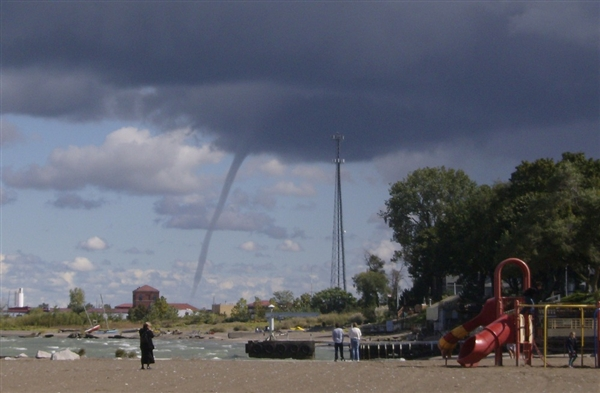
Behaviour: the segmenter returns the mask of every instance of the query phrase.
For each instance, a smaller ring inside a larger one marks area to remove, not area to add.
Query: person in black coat
[[[576,334],[573,330],[569,335],[565,343],[566,348],[569,356],[569,360],[568,367],[571,368],[573,367],[573,364],[577,357],[577,347],[578,345],[576,337]]]
[[[151,324],[147,321],[139,331],[140,340],[141,358],[141,369],[144,369],[145,364],[149,370],[150,369],[150,365],[155,363],[153,352],[154,347],[153,342],[154,334],[151,328]]]

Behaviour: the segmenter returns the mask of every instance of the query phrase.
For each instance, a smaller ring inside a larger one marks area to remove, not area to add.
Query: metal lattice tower
[[[339,133],[332,136],[332,139],[336,142],[337,152],[336,159],[333,160],[336,166],[336,183],[334,199],[334,218],[332,251],[331,274],[331,288],[337,287],[346,291],[346,279],[345,264],[344,241],[343,219],[342,208],[342,196],[340,170],[340,165],[345,161],[340,158],[340,144],[345,137]]]

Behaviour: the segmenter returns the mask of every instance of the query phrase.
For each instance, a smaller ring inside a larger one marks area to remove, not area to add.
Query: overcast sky
[[[391,234],[377,214],[387,200],[389,186],[419,167],[442,166],[463,170],[480,185],[506,180],[521,161],[548,157],[558,159],[565,150],[600,158],[600,4],[596,2],[21,2],[1,1],[1,43],[2,172],[1,295],[3,303],[17,288],[24,287],[26,304],[67,305],[69,288],[82,287],[89,302],[96,303],[100,296],[112,305],[131,301],[131,291],[144,284],[154,286],[171,302],[188,302],[197,307],[258,297],[268,299],[274,291],[291,290],[296,296],[328,288],[330,280],[333,220],[335,132],[345,135],[341,148],[347,284],[352,289],[351,276],[365,269],[365,253],[373,253],[388,261],[397,245],[390,242]],[[212,238],[202,279],[195,297],[190,296],[201,247],[230,166],[235,156],[244,158]]]

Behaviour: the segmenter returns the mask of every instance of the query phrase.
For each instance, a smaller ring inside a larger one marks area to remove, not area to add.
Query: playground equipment
[[[600,367],[600,355],[599,351],[600,337],[600,300],[595,306],[582,304],[551,304],[534,306],[537,308],[543,309],[543,322],[543,342],[544,354],[543,352],[544,367],[547,367],[547,360],[548,336],[549,324],[548,311],[551,309],[577,309],[580,313],[580,318],[578,322],[578,327],[580,331],[578,335],[580,339],[580,348],[583,349],[585,342],[585,325],[584,310],[589,309],[595,310],[593,315],[591,327],[593,332],[593,336],[595,364],[596,369]],[[583,353],[581,353],[580,360],[583,367]],[[570,330],[574,330],[577,328],[569,329]]]
[[[595,366],[600,367],[599,352],[600,328],[600,301],[596,306],[584,305],[538,305],[524,304],[524,297],[505,297],[501,296],[502,280],[502,270],[505,266],[510,264],[518,266],[522,273],[524,291],[530,288],[531,284],[530,270],[525,262],[516,258],[510,258],[501,262],[496,268],[494,274],[494,298],[487,300],[482,310],[476,317],[462,325],[455,328],[439,340],[438,345],[442,355],[446,359],[450,358],[453,351],[460,340],[464,339],[479,326],[483,326],[483,331],[467,339],[461,346],[457,361],[464,367],[476,367],[480,361],[491,353],[495,351],[495,366],[502,366],[502,349],[505,344],[515,344],[515,357],[517,366],[522,353],[526,364],[531,365],[534,349],[543,359],[546,367],[547,333],[548,309],[553,307],[572,308],[577,308],[581,310],[581,327],[583,323],[583,308],[597,308],[594,317]],[[541,354],[535,343],[533,318],[528,311],[533,308],[544,308],[544,355]],[[514,303],[514,308],[505,313],[505,307],[510,303]],[[581,338],[583,347],[583,326]]]

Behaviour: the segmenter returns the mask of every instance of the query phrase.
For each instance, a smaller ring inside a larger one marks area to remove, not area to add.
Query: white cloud
[[[298,243],[293,241],[289,239],[287,239],[277,247],[279,248],[277,249],[284,251],[297,252],[302,251],[302,247]]]
[[[52,152],[45,166],[30,165],[27,169],[15,171],[11,168],[5,169],[4,182],[17,188],[25,188],[71,190],[80,189],[88,185],[106,189],[134,194],[181,194],[199,190],[204,182],[197,176],[196,171],[201,164],[219,162],[224,154],[206,145],[199,147],[187,144],[188,132],[183,130],[170,132],[152,136],[149,131],[128,127],[113,132],[107,136],[103,145],[97,146],[58,148]]]
[[[218,285],[219,289],[224,290],[229,290],[235,288],[236,286],[233,280],[224,280],[224,281],[220,281]]]
[[[259,248],[258,247],[253,241],[247,241],[239,246],[239,248],[245,251],[255,251]]]
[[[5,255],[1,254],[0,255],[0,275],[3,276],[9,271],[9,265],[3,261],[5,261]]]
[[[75,272],[60,272],[49,278],[49,281],[52,286],[65,288],[65,286],[69,288],[77,287],[74,283]]]
[[[188,302],[197,307],[209,307],[212,301],[219,303],[227,301],[234,303],[242,297],[253,302],[254,298],[269,299],[275,291],[286,289],[292,290],[295,296],[329,286],[329,267],[322,264],[297,266],[292,264],[276,264],[266,263],[258,265],[249,261],[245,264],[214,264],[209,260],[199,289],[198,298],[189,299],[196,265],[196,260],[176,260],[159,268],[148,266],[121,266],[117,268],[96,267],[94,274],[69,269],[67,265],[47,262],[36,256],[26,254],[0,255],[0,269],[8,269],[9,274],[3,277],[3,288],[12,289],[24,287],[26,305],[35,306],[43,302],[54,306],[65,307],[69,301],[68,288],[80,287],[84,290],[87,302],[94,304],[102,294],[104,302],[113,306],[123,303],[131,303],[132,291],[143,285],[149,285],[159,290],[161,296],[165,296],[169,302]],[[298,246],[288,241],[283,244],[297,250]],[[325,278],[320,282],[318,277]]]
[[[373,255],[375,255],[379,257],[386,262],[390,261],[393,256],[395,251],[400,250],[400,245],[389,240],[381,240],[379,243],[368,249],[368,252]]]
[[[259,167],[259,168],[262,172],[272,176],[280,176],[284,174],[285,172],[286,167],[281,162],[276,159],[270,159],[269,161],[262,163]]]
[[[80,248],[89,251],[95,251],[104,250],[108,248],[108,245],[105,240],[104,240],[97,236],[93,236],[84,241],[80,242],[78,246]]]
[[[72,261],[65,261],[64,264],[73,270],[82,272],[94,270],[94,266],[90,260],[84,257],[77,257]]]

